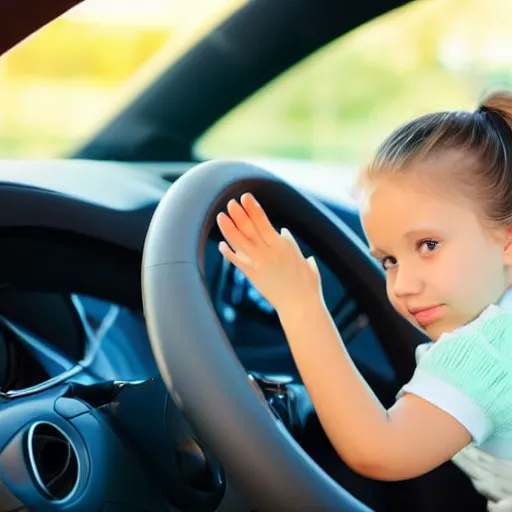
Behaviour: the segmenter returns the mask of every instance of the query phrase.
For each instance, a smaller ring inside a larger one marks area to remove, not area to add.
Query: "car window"
[[[66,156],[88,139],[151,80],[196,41],[246,0],[87,0],[44,27],[0,58],[0,157],[43,158]]]
[[[379,142],[400,124],[413,117],[433,110],[454,109],[473,109],[479,98],[490,86],[512,85],[512,2],[508,0],[418,0],[372,21],[317,52],[282,75],[228,114],[209,130],[197,143],[196,152],[201,157],[237,157],[259,159],[296,160],[334,165],[335,172],[353,173],[371,154]]]

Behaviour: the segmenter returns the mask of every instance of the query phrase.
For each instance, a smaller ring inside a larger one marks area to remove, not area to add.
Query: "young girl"
[[[388,296],[397,311],[428,335],[432,342],[417,348],[417,368],[411,381],[402,388],[393,407],[386,411],[358,372],[345,349],[323,299],[319,274],[314,259],[305,259],[288,230],[277,233],[254,197],[250,193],[228,203],[227,214],[218,215],[218,224],[226,241],[219,244],[220,253],[245,274],[276,310],[298,368],[325,431],[337,452],[352,469],[372,479],[397,480],[417,477],[451,459],[468,474],[477,489],[489,499],[488,510],[512,511],[512,313],[500,308],[499,301],[512,282],[512,94],[503,92],[490,95],[475,112],[443,112],[426,115],[399,128],[382,144],[371,164],[362,171],[357,184],[361,194],[361,217],[372,255],[379,260],[385,272]]]

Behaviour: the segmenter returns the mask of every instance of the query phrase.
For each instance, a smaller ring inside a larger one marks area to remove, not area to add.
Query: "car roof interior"
[[[0,32],[0,55],[1,55],[34,32],[65,12],[76,5],[82,2],[82,0],[54,0],[42,3],[37,0],[9,0],[0,2],[0,20],[16,20],[16,23],[3,23]]]

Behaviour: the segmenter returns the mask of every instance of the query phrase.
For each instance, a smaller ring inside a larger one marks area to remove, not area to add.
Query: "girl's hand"
[[[218,225],[226,241],[219,244],[219,249],[222,255],[242,272],[273,307],[280,314],[297,306],[297,302],[321,296],[321,283],[317,265],[312,257],[305,259],[297,243],[288,230],[284,229],[279,234],[273,227],[263,209],[251,194],[244,194],[241,199],[241,204],[235,200],[230,200],[227,206],[228,215],[220,213],[217,218]]]

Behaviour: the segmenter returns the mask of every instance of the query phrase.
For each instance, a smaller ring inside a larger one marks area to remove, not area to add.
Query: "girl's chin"
[[[462,326],[465,322],[460,318],[458,322],[453,320],[450,322],[448,318],[444,317],[434,320],[429,325],[420,325],[416,318],[407,314],[408,315],[403,315],[408,321],[423,333],[433,342],[437,341],[444,333],[450,332]]]
[[[432,324],[425,326],[420,325],[414,320],[409,320],[412,324],[428,337],[431,341],[435,342],[440,338],[443,333],[449,332],[457,327],[449,327],[445,325],[441,325],[441,323]]]
[[[466,321],[450,322],[441,322],[422,328],[422,330],[434,343],[444,334],[452,332],[474,319],[472,317]]]

